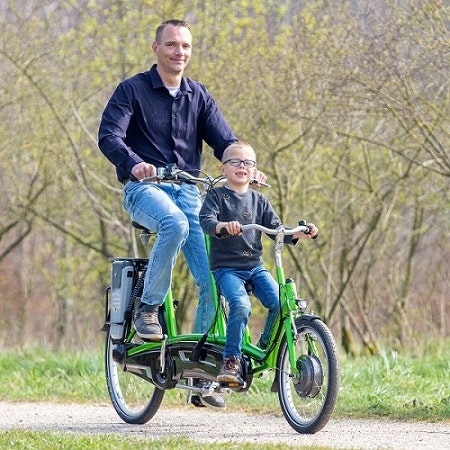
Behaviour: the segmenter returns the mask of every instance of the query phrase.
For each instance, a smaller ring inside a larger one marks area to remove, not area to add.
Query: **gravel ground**
[[[189,405],[180,408],[166,409],[163,405],[151,421],[144,425],[130,425],[122,422],[110,404],[100,405],[37,403],[18,403],[0,402],[0,431],[11,429],[21,429],[37,431],[56,431],[89,434],[126,434],[137,437],[150,439],[183,436],[203,444],[214,442],[241,442],[260,443],[264,442],[285,443],[294,446],[316,445],[334,449],[404,449],[410,450],[416,448],[421,450],[450,449],[450,420],[446,423],[413,423],[341,419],[332,419],[323,430],[314,435],[300,435],[289,426],[282,415],[251,415],[234,412],[230,410],[219,412]]]

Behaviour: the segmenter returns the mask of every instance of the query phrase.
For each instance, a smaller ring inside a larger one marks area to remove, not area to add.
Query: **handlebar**
[[[291,236],[299,232],[303,233],[307,235],[311,233],[310,228],[306,224],[306,220],[300,220],[298,226],[294,228],[286,228],[283,224],[276,228],[268,228],[263,226],[259,224],[247,224],[241,225],[242,232],[253,230],[258,230],[268,235],[277,236],[282,234],[284,235]],[[220,233],[221,237],[226,237],[230,236],[227,232],[225,228],[221,228]],[[315,239],[319,236],[317,234],[311,239]]]
[[[157,168],[157,174],[153,176],[141,179],[140,182],[157,182],[166,181],[171,182],[202,183],[213,187],[217,182],[224,180],[223,176],[212,178],[206,175],[203,177],[196,177],[188,172],[177,167],[176,164],[169,164],[165,167],[161,167]],[[258,184],[265,187],[272,187],[267,183],[252,179],[249,184]]]
[[[286,228],[282,225],[274,229],[268,228],[258,224],[247,224],[240,226],[243,232],[250,230],[258,230],[266,234],[271,235],[275,235],[283,233],[283,234],[288,236],[293,235],[296,233],[301,232],[306,234],[310,234],[310,229],[306,225],[302,224],[294,228]]]
[[[201,177],[196,177],[185,171],[177,167],[176,164],[169,164],[165,167],[161,167],[157,168],[157,174],[153,176],[143,178],[138,181],[143,182],[168,181],[185,182],[195,183],[199,182],[203,183],[207,183],[213,180],[209,176]]]
[[[222,176],[212,178],[207,175],[203,177],[198,177],[194,176],[188,172],[177,167],[176,164],[169,164],[165,167],[157,168],[157,174],[153,176],[141,179],[140,182],[159,182],[164,181],[173,182],[202,183],[208,186],[208,188],[226,179]],[[306,234],[310,234],[310,230],[305,221],[301,220],[296,228],[285,228],[283,225],[275,229],[270,229],[258,224],[250,224],[242,225],[242,231],[257,229],[269,235],[276,235],[283,234],[289,236],[299,232]],[[250,184],[254,184],[256,183],[266,187],[271,187],[269,184],[255,180],[251,180]],[[316,239],[319,235],[315,235],[312,239]]]
[[[241,225],[242,232],[253,230],[258,230],[266,234],[275,236],[274,240],[273,251],[277,267],[282,267],[281,255],[284,244],[284,236],[291,236],[299,232],[306,234],[310,234],[311,230],[306,224],[307,221],[301,220],[298,226],[294,228],[286,228],[283,224],[274,229],[265,227],[259,224],[249,224]],[[227,232],[225,228],[220,229],[220,234],[223,238],[231,236]],[[319,236],[317,234],[311,239],[315,239]]]

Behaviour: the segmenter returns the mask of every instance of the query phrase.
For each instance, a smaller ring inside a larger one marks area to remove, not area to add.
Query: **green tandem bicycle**
[[[273,235],[273,254],[276,270],[275,277],[279,286],[280,313],[273,327],[270,342],[266,349],[262,349],[251,341],[251,332],[247,329],[244,337],[242,351],[242,365],[244,385],[223,385],[216,380],[221,366],[226,333],[227,311],[226,300],[217,293],[214,297],[216,312],[214,322],[206,334],[182,334],[178,332],[175,313],[177,304],[170,291],[160,309],[160,322],[163,328],[164,339],[157,342],[146,342],[137,337],[133,324],[133,317],[141,297],[148,260],[144,258],[120,257],[112,258],[111,284],[106,293],[104,329],[106,333],[105,362],[106,381],[111,401],[120,418],[129,424],[145,424],[155,415],[161,405],[166,389],[182,389],[188,392],[188,401],[191,395],[207,396],[243,393],[249,390],[254,380],[265,373],[273,374],[271,391],[277,394],[283,415],[292,428],[299,433],[316,433],[328,423],[336,405],[339,388],[339,361],[336,343],[328,327],[318,316],[307,312],[307,302],[298,297],[294,279],[285,277],[282,259],[285,235],[290,235],[299,231],[308,232],[306,225],[301,222],[297,227],[290,229],[281,226],[275,229],[269,229],[257,224],[243,225],[243,232],[255,228],[266,234]],[[195,177],[173,165],[158,170],[158,175],[142,182],[199,182],[208,188],[217,184],[222,178]],[[140,238],[147,242],[151,233],[142,229]],[[193,380],[204,380],[200,387]]]

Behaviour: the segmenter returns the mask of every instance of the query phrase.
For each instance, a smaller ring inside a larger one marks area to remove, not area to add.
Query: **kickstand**
[[[190,389],[188,389],[188,394],[186,404],[190,404],[192,400],[192,390]],[[187,378],[187,386],[193,386],[193,383],[194,379],[192,378]]]

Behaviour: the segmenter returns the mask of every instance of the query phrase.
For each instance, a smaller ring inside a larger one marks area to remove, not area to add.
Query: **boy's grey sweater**
[[[255,223],[270,228],[276,228],[281,224],[281,220],[274,210],[267,197],[263,194],[251,189],[241,194],[223,186],[209,191],[202,206],[199,216],[203,231],[211,237],[210,256],[210,265],[212,270],[226,267],[238,269],[250,269],[262,264],[262,252],[261,231],[247,231],[239,236],[230,236],[222,238],[215,233],[217,222],[239,221],[242,225]],[[292,239],[286,236],[286,242],[291,243]]]

